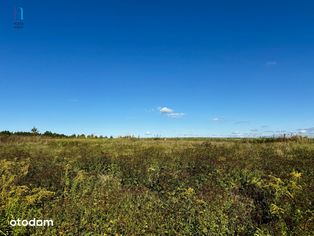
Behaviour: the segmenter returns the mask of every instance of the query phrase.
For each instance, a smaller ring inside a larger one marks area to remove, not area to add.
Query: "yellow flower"
[[[191,196],[195,193],[194,189],[189,187],[186,191],[186,195]]]
[[[295,171],[294,171],[291,173],[292,177],[299,179],[297,178],[301,178],[302,174],[302,173]]]

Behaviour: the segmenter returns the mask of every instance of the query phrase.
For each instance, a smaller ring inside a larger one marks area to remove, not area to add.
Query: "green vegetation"
[[[0,235],[314,235],[314,140],[302,138],[280,139],[237,139],[150,139],[122,138],[118,139],[54,137],[53,133],[39,135],[37,129],[28,135],[4,133],[0,134]],[[10,219],[54,219],[54,227],[13,227],[9,225]]]

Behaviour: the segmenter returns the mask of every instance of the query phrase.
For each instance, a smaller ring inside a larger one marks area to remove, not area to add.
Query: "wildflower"
[[[195,192],[194,189],[189,187],[188,190],[187,188],[185,192],[187,196],[191,196],[194,195]]]
[[[301,178],[302,174],[302,173],[295,171],[294,171],[291,173],[292,177],[293,177],[297,179]]]

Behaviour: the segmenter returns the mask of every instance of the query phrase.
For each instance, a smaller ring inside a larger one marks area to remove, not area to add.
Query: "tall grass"
[[[65,139],[38,137],[23,137],[1,136],[0,141],[0,235],[162,235],[313,235],[314,229],[314,144],[312,140],[305,139],[275,140],[254,139],[242,140],[222,139],[218,140],[208,139]],[[10,220],[17,219],[54,219],[54,228],[13,227],[9,225]]]

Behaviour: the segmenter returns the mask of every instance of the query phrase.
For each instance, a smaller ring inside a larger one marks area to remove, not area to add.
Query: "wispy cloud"
[[[186,115],[183,113],[178,113],[174,112],[172,113],[167,114],[169,117],[174,118],[181,118]]]
[[[218,117],[213,117],[215,118],[210,119],[215,122],[219,122],[224,120],[224,118]]]
[[[251,123],[249,121],[239,120],[230,119],[226,119],[223,117],[217,117],[219,116],[212,118],[211,119],[212,122],[221,123],[233,123],[235,125],[247,124]]]
[[[314,127],[310,127],[312,128],[307,128],[297,129],[297,131],[299,134],[310,135],[314,135]]]
[[[185,113],[180,112],[176,112],[172,109],[168,107],[160,107],[159,109],[160,113],[165,115],[171,118],[181,118],[185,116]]]

